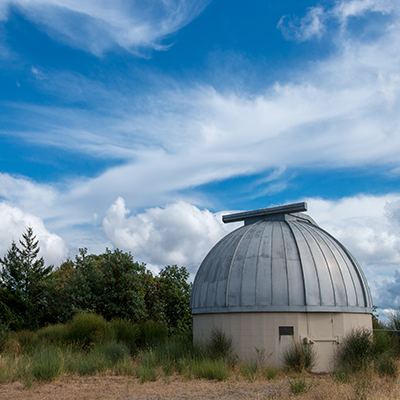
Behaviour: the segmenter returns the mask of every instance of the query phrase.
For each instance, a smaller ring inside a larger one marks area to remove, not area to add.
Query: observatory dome
[[[307,208],[305,202],[288,206],[277,207],[224,216],[224,222],[245,221],[245,225],[228,234],[212,248],[202,263],[197,273],[192,290],[191,305],[193,314],[242,312],[309,312],[372,313],[372,299],[366,279],[359,265],[352,255],[342,244],[316,224],[308,215],[303,213]]]

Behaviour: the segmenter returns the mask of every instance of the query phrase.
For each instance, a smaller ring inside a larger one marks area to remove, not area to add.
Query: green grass
[[[63,368],[64,360],[61,350],[54,346],[50,345],[41,344],[35,348],[32,352],[30,369],[32,374],[36,380],[50,381],[58,377],[61,373]]]
[[[312,344],[301,344],[297,342],[293,341],[293,343],[284,350],[283,355],[283,360],[286,370],[300,373],[305,371],[310,373],[315,366],[317,362],[317,354],[315,349]]]
[[[229,378],[230,373],[229,372],[228,366],[225,360],[223,359],[212,360],[208,359],[204,359],[202,360],[194,360],[191,364],[191,368],[193,375],[197,378],[203,378],[213,380],[223,381]]]

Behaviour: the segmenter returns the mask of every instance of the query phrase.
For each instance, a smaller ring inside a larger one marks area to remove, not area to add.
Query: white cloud
[[[379,13],[383,15],[387,15],[393,13],[398,13],[400,8],[399,4],[397,0],[342,0],[335,3],[333,7],[324,9],[323,7],[310,7],[305,16],[300,19],[297,17],[290,17],[286,15],[281,18],[277,26],[287,40],[295,40],[300,42],[308,40],[316,37],[320,38],[326,30],[326,25],[328,21],[339,22],[341,28],[345,30],[350,20],[356,17],[362,18],[372,13]]]
[[[151,208],[140,214],[129,216],[130,211],[126,209],[124,201],[120,196],[109,209],[103,221],[104,230],[107,236],[115,246],[126,251],[131,251],[135,258],[160,267],[175,264],[186,266],[192,273],[196,271],[202,260],[214,244],[226,234],[238,226],[238,224],[232,224],[226,225],[222,223],[221,214],[214,214],[207,210],[202,210],[186,202],[182,201],[168,205],[163,208]]]
[[[325,29],[324,23],[326,18],[326,15],[322,7],[311,7],[305,16],[299,20],[298,18],[291,19],[287,16],[283,16],[280,20],[277,26],[282,32],[282,33],[287,40],[295,40],[300,42],[311,39],[313,37],[320,37],[323,33]]]
[[[44,257],[46,265],[54,264],[56,267],[67,257],[67,248],[65,243],[62,238],[55,234],[48,231],[45,226],[42,220],[36,216],[24,212],[18,208],[2,202],[0,205],[0,219],[1,223],[0,236],[0,253],[3,258],[14,240],[19,246],[18,242],[27,227],[32,227],[37,239],[39,240],[40,251],[39,255]]]
[[[162,50],[168,47],[161,42],[164,38],[185,26],[203,10],[209,1],[205,0],[190,1],[186,0],[148,0],[144,1],[102,0],[4,0],[0,6],[0,21],[7,18],[7,6],[15,7],[27,18],[35,23],[51,37],[64,42],[69,45],[99,55],[111,48],[116,44],[138,55],[145,55],[145,50],[150,49]]]

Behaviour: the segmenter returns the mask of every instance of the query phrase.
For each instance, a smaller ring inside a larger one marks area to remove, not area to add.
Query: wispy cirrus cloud
[[[198,0],[194,1],[182,0],[145,0],[147,1],[97,0],[82,1],[76,0],[4,0],[0,6],[0,20],[6,20],[12,9],[22,14],[54,39],[65,43],[70,46],[90,52],[97,56],[117,45],[139,56],[148,56],[148,49],[163,50],[168,49],[168,44],[163,43],[163,40],[186,25],[200,14],[208,4],[210,0]]]
[[[281,18],[277,26],[287,40],[293,40],[301,42],[314,38],[321,38],[324,33],[328,31],[326,26],[330,23],[339,24],[342,31],[346,29],[349,23],[354,21],[355,18],[364,18],[373,13],[378,13],[382,15],[394,15],[398,14],[400,8],[399,3],[395,0],[346,0],[337,2],[330,8],[325,8],[321,6],[314,7],[310,7],[307,12],[303,17],[291,16],[286,15]]]

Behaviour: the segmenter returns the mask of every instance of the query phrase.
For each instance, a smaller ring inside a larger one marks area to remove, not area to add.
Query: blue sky
[[[193,275],[204,256],[214,243],[237,225],[222,225],[221,213],[259,208],[306,200],[309,205],[309,214],[322,226],[344,243],[360,262],[369,280],[375,304],[385,309],[400,306],[400,118],[399,113],[400,73],[400,5],[394,0],[287,1],[283,2],[222,0],[152,0],[144,1],[100,0],[3,0],[0,4],[0,182],[0,253],[4,253],[27,225],[32,225],[39,238],[46,261],[56,265],[85,246],[93,253],[116,247],[128,251],[155,270],[169,264],[186,265]]]

